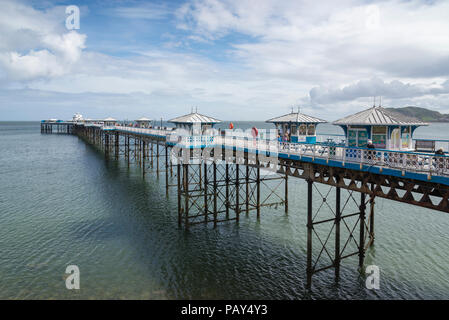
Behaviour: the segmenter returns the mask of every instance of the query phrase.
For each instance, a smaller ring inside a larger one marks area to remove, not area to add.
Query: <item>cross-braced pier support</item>
[[[256,212],[257,219],[260,219],[261,207],[268,206],[286,205],[287,195],[280,195],[281,186],[286,180],[285,175],[268,172],[258,159],[252,160],[246,157],[243,163],[236,163],[235,159],[231,160],[210,161],[190,159],[188,163],[178,164],[178,209],[179,225],[183,225],[188,229],[191,225],[212,223],[215,228],[219,222],[234,221],[239,222],[242,213],[248,214],[252,211]],[[288,186],[283,190],[288,193]],[[261,188],[265,186],[263,194]]]
[[[169,188],[177,186],[174,184],[170,184],[170,180],[174,175],[172,162],[170,158],[170,150],[171,146],[166,143],[164,138],[156,137],[150,137],[138,134],[125,132],[103,130],[97,127],[75,126],[74,133],[86,142],[92,145],[103,152],[106,160],[113,159],[117,161],[124,160],[128,168],[133,164],[137,166],[141,169],[142,177],[145,177],[147,173],[156,173],[158,178],[161,173],[165,173],[166,194],[169,195]]]
[[[357,193],[351,190],[344,190],[347,194],[342,203],[342,191],[340,187],[327,187],[323,185],[318,186],[313,180],[307,178],[307,282],[306,287],[311,289],[312,277],[315,273],[329,269],[334,268],[336,280],[339,280],[341,260],[358,255],[358,265],[361,270],[363,266],[366,250],[373,244],[374,238],[374,197],[372,193],[367,201],[366,193]],[[370,207],[370,214],[366,216],[367,203]],[[360,200],[356,199],[356,194],[360,194]],[[319,197],[314,200],[314,194]],[[336,201],[331,201],[334,196]],[[323,192],[323,188],[329,189]],[[334,239],[332,244],[332,234]]]

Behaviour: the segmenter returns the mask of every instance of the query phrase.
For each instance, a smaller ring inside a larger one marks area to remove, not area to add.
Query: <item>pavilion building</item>
[[[428,125],[427,123],[415,118],[405,116],[397,112],[392,111],[379,106],[375,106],[370,108],[338,120],[332,123],[343,128],[346,138],[346,145],[350,147],[366,147],[368,140],[371,140],[376,148],[394,150],[413,150],[413,142],[412,137],[415,130],[420,126]]]

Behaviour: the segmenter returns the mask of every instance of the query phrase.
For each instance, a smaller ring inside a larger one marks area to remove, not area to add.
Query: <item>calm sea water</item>
[[[381,273],[380,289],[375,291],[365,289],[365,277],[357,271],[357,256],[343,261],[341,280],[336,284],[331,270],[314,275],[312,294],[305,291],[306,252],[306,183],[299,179],[289,178],[290,211],[286,216],[283,208],[264,208],[259,223],[253,213],[241,216],[240,224],[226,223],[214,229],[199,225],[187,231],[178,228],[176,194],[165,197],[164,179],[149,173],[144,180],[139,169],[126,167],[123,163],[104,160],[103,155],[74,136],[40,134],[39,123],[14,122],[0,123],[0,299],[195,299],[305,299],[380,299],[449,299],[449,252],[448,247],[449,214],[406,205],[377,198],[375,223],[376,235],[375,245],[368,251],[365,263],[379,265]],[[66,265],[78,264],[81,274],[81,290],[66,290],[64,278]],[[416,136],[449,138],[449,124],[436,124],[417,130]],[[323,124],[318,131],[328,133],[341,133],[340,129]],[[350,197],[346,211],[356,207]],[[253,123],[234,123],[238,126],[251,127]],[[320,192],[327,193],[329,188],[319,186]],[[316,208],[320,205],[320,199],[315,197]],[[255,123],[259,127],[270,127],[262,123]],[[345,200],[349,192],[341,191]]]

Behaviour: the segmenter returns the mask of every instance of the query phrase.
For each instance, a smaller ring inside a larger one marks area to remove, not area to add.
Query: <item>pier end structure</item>
[[[366,148],[368,140],[372,140],[373,144],[376,148],[398,151],[409,151],[413,150],[413,139],[412,141],[413,132],[420,126],[425,126],[429,124],[412,117],[408,117],[393,111],[384,108],[380,106],[374,106],[370,108],[348,116],[333,122],[333,124],[339,126],[344,130],[346,138],[346,146],[351,147]]]

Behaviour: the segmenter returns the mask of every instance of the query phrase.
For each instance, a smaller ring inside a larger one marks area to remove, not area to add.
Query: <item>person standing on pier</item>
[[[368,160],[374,160],[375,151],[373,150],[368,150],[367,152]],[[372,140],[368,140],[367,144],[367,148],[370,149],[375,149],[375,145],[373,144]]]

